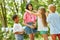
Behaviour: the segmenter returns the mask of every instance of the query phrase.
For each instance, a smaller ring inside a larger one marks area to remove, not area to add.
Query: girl
[[[44,7],[40,7],[38,10],[39,14],[37,14],[38,18],[38,32],[39,30],[41,35],[42,33],[42,35],[44,39],[44,40],[48,40],[48,34],[47,36],[48,29],[46,19],[46,14],[45,16],[46,11]]]
[[[24,13],[24,25],[26,25],[25,31],[27,35],[28,33],[30,40],[34,40],[34,33],[36,32],[35,27],[36,29],[36,16],[32,14],[27,11]],[[34,10],[33,9],[32,3],[31,5],[30,3],[26,5],[26,9],[30,11]]]
[[[46,14],[45,16],[46,11],[44,7],[39,7],[37,14],[34,13],[30,11],[26,10],[27,11],[37,16],[38,16],[38,32],[39,30],[41,35],[42,33],[42,35],[44,39],[44,40],[48,40],[48,34],[47,36],[48,29],[46,19]]]

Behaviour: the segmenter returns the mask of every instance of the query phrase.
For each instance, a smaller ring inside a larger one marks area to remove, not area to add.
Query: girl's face
[[[38,11],[41,15],[41,13],[45,13],[46,12],[42,9],[39,9]]]
[[[31,12],[33,8],[32,9],[32,5],[29,5],[28,8]]]
[[[56,10],[56,8],[57,7],[54,6],[50,7],[50,11],[53,12],[57,11]]]

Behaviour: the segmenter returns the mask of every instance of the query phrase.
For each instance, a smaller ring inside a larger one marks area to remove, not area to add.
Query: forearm
[[[16,32],[13,34],[23,34],[23,32]]]
[[[32,14],[36,16],[41,16],[37,13],[31,12]]]
[[[32,14],[36,16],[38,16],[38,14],[33,12],[26,9],[25,10]]]

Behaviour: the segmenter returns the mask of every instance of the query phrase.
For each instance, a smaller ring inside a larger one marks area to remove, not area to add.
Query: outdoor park
[[[15,14],[19,15],[20,21],[19,19],[20,24],[24,27],[23,22],[23,17],[25,12],[26,6],[27,3],[31,3],[33,6],[34,11],[35,10],[39,10],[38,9],[41,5],[42,7],[43,5],[48,13],[48,5],[51,4],[55,4],[56,8],[56,10],[59,14],[60,12],[60,0],[0,0],[0,40],[15,40],[15,37],[13,31],[13,27],[14,23],[12,19],[12,16]],[[35,35],[35,40],[43,40],[42,34],[41,36],[39,33],[38,31]],[[52,40],[50,34],[50,29],[48,25],[48,30],[49,28],[48,33],[48,39],[51,40]],[[24,40],[29,40],[29,39],[28,35],[24,33]],[[56,39],[58,40],[58,38]],[[38,27],[38,26],[37,25],[37,27]]]

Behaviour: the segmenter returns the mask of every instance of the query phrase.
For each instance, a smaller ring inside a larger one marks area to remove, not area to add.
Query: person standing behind
[[[19,25],[19,19],[18,15],[13,15],[12,20],[13,18],[14,23],[13,28],[13,32],[15,35],[16,40],[23,40],[24,37],[23,36],[24,31],[21,25],[20,23]]]
[[[50,27],[50,32],[52,39],[52,40],[56,40],[57,36],[59,40],[60,40],[60,16],[59,16],[57,12],[56,14],[56,6],[53,4],[51,4],[48,6],[49,10],[49,14],[47,18],[47,22],[49,23]]]

